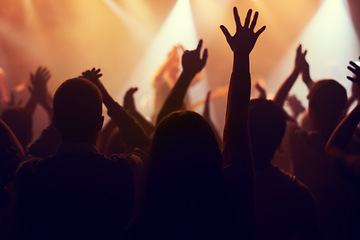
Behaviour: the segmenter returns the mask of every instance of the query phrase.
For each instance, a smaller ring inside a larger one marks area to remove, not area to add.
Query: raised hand
[[[309,66],[305,58],[306,54],[307,54],[307,50],[306,49],[303,53],[302,49],[302,45],[300,44],[297,49],[295,61],[295,68],[300,71],[302,71],[309,68]]]
[[[32,96],[29,100],[25,107],[29,113],[33,114],[35,110],[36,105],[37,101],[45,110],[48,114],[50,120],[52,116],[52,98],[48,90],[47,84],[49,80],[51,77],[50,71],[45,67],[39,66],[36,71],[35,73],[31,73],[30,76],[30,80],[31,86],[27,86]]]
[[[286,100],[287,100],[287,104],[290,108],[293,114],[292,115],[294,119],[298,119],[297,118],[301,113],[305,111],[305,108],[295,95],[289,95]]]
[[[259,93],[259,97],[257,97],[261,99],[265,99],[267,98],[266,95],[266,91],[262,85],[258,82],[256,82],[255,87]]]
[[[131,114],[136,112],[136,109],[133,94],[139,89],[137,88],[130,88],[126,93],[124,97],[123,106],[126,111]]]
[[[260,34],[264,31],[266,27],[264,26],[257,31],[253,32],[256,25],[258,17],[258,12],[255,12],[253,19],[251,22],[250,28],[249,26],[252,13],[252,9],[248,10],[244,25],[242,27],[238,12],[236,7],[234,7],[233,12],[236,25],[236,33],[232,37],[226,27],[222,25],[220,27],[222,31],[225,36],[228,43],[233,52],[238,52],[246,54],[250,54]]]
[[[354,75],[353,77],[347,76],[347,80],[348,79],[353,82],[360,84],[360,66],[354,62],[352,61],[349,62],[350,66],[347,67],[347,69],[351,71]],[[360,61],[360,56],[359,59]]]
[[[33,94],[34,94],[39,98],[41,98],[37,100],[41,101],[41,99],[44,99],[48,97],[48,94],[47,83],[51,77],[50,71],[45,67],[39,66],[36,71],[35,74],[31,73],[30,76],[30,81],[32,85],[28,87],[30,92]]]
[[[202,70],[206,64],[208,55],[208,52],[206,48],[203,53],[201,59],[201,50],[203,42],[203,40],[200,40],[196,49],[191,51],[186,50],[182,56],[182,60],[183,72],[192,73],[192,74],[196,74]]]
[[[99,80],[102,75],[102,73],[100,73],[101,69],[97,69],[93,68],[91,70],[87,70],[81,73],[83,74],[80,76],[89,80],[99,87],[100,80]]]

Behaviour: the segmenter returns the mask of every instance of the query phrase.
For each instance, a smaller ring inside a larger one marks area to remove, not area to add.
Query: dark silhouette
[[[290,154],[295,175],[299,179],[310,189],[318,202],[318,209],[319,229],[324,239],[340,239],[346,235],[346,227],[353,194],[353,187],[341,177],[336,162],[331,159],[325,152],[325,145],[333,130],[343,117],[346,110],[347,97],[345,88],[334,80],[330,79],[321,80],[314,82],[310,79],[309,66],[305,58],[306,51],[303,53],[300,45],[297,52],[294,70],[287,80],[281,86],[274,100],[277,105],[282,107],[285,99],[299,74],[302,73],[304,83],[309,87],[309,96],[308,116],[312,130],[306,130],[298,126],[296,122],[292,121],[287,122],[286,138],[288,146],[288,150]]]
[[[75,78],[66,81],[58,88],[54,96],[54,115],[53,122],[60,132],[61,136],[61,144],[55,155],[41,160],[29,161],[22,165],[18,172],[17,187],[22,223],[22,238],[27,239],[113,239],[117,237],[129,222],[134,206],[134,190],[132,172],[127,159],[118,155],[108,158],[96,152],[95,145],[97,135],[103,125],[102,106],[102,96],[97,86],[85,79]],[[116,114],[120,106],[113,102],[110,109],[108,95],[106,101],[108,109]]]
[[[357,186],[354,204],[352,206],[347,228],[347,234],[346,239],[360,239],[360,232],[358,227],[360,223],[360,209],[359,205],[360,197],[360,157],[359,159],[360,153],[359,148],[353,148],[353,143],[356,138],[355,134],[360,120],[360,105],[359,102],[356,106],[337,127],[328,141],[326,147],[327,152],[333,157],[338,164],[343,177]],[[360,67],[350,60],[350,66],[347,68],[356,76],[347,78],[359,87],[360,81]]]
[[[298,179],[275,166],[271,163],[275,152],[281,142],[285,132],[286,124],[286,119],[284,111],[270,100],[260,99],[254,99],[250,101],[249,120],[249,125],[251,144],[255,167],[255,175],[256,179],[255,183],[255,233],[256,239],[292,239],[294,235],[299,239],[318,239],[315,202],[310,192],[305,185],[301,183]]]

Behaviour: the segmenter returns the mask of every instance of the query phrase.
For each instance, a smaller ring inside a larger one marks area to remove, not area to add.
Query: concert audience
[[[258,83],[259,98],[251,100],[250,54],[265,27],[255,30],[259,12],[248,11],[243,23],[235,6],[233,12],[236,28],[233,36],[224,25],[219,26],[232,52],[233,66],[228,91],[224,130],[222,140],[216,132],[210,118],[209,104],[211,92],[207,93],[203,115],[185,110],[186,94],[206,65],[208,52],[201,39],[195,50],[184,50],[180,57],[178,46],[174,47],[156,75],[154,85],[157,97],[154,126],[137,110],[134,99],[136,87],[128,88],[121,107],[110,95],[101,81],[102,74],[99,69],[85,70],[81,76],[65,80],[51,97],[47,87],[51,75],[47,68],[40,67],[30,77],[30,98],[24,107],[16,106],[14,99],[4,101],[6,93],[0,80],[1,106],[6,102],[9,106],[1,112],[0,129],[0,239],[285,239],[359,239],[360,209],[360,182],[358,124],[360,120],[360,103],[344,118],[351,104],[359,99],[360,67],[352,60],[348,69],[356,76],[347,78],[354,82],[351,97],[347,100],[346,89],[333,79],[313,81],[310,76],[309,65],[301,45],[297,48],[294,69],[280,87],[273,100],[266,100],[266,90]],[[32,144],[32,117],[37,104],[45,108],[51,123]],[[300,74],[309,91],[307,111],[295,96],[287,96]],[[298,124],[299,114],[307,112],[305,125]],[[284,153],[280,167],[275,164],[279,151]],[[103,103],[110,118],[104,127]],[[283,108],[287,100],[293,114],[288,115]]]

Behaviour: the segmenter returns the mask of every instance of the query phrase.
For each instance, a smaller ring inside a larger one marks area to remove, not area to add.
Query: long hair
[[[187,111],[183,112],[175,112],[165,117],[159,124],[154,134],[149,156],[148,175],[145,191],[143,215],[148,228],[155,232],[154,228],[166,225],[162,230],[175,231],[182,229],[183,233],[188,231],[192,233],[203,230],[206,226],[210,227],[211,224],[221,220],[220,217],[224,194],[223,193],[223,183],[221,157],[221,152],[214,134],[212,130],[204,118],[194,112]]]

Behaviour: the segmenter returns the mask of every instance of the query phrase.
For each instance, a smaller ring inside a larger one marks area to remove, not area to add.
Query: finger
[[[252,9],[249,9],[247,13],[247,15],[245,21],[244,28],[248,28],[249,26],[250,20],[252,13]]]
[[[241,22],[239,17],[238,12],[236,7],[234,7],[233,10],[234,19],[236,24],[236,30],[238,30],[241,26]]]
[[[259,37],[261,33],[265,31],[266,27],[267,26],[264,26],[261,28],[255,33],[257,39]]]
[[[251,32],[252,30],[253,32],[256,25],[258,17],[258,12],[255,12],[254,17],[251,24],[250,28]]]
[[[347,75],[347,79],[355,83],[358,82],[356,78],[348,76]]]
[[[206,64],[208,56],[208,51],[206,48],[203,53],[202,59],[201,60],[203,68]]]
[[[102,73],[100,74],[97,75],[98,78],[102,77],[103,74]]]
[[[303,54],[303,57],[305,57],[307,53],[307,50],[305,50]]]
[[[96,70],[95,73],[98,73],[102,70],[100,68]]]
[[[360,68],[359,67],[355,62],[351,61],[350,60],[349,64],[356,68]]]
[[[302,51],[302,45],[300,44],[297,49],[297,53],[300,54]]]
[[[196,49],[196,51],[200,52],[203,44],[203,40],[201,39],[200,39]]]
[[[95,71],[95,70],[94,66],[91,70],[91,71]]]
[[[347,69],[354,73],[355,75],[356,73],[356,69],[349,66],[348,65]]]
[[[231,38],[231,36],[229,32],[225,26],[221,25],[220,27],[222,31],[225,36],[227,41],[228,41],[228,43]]]

